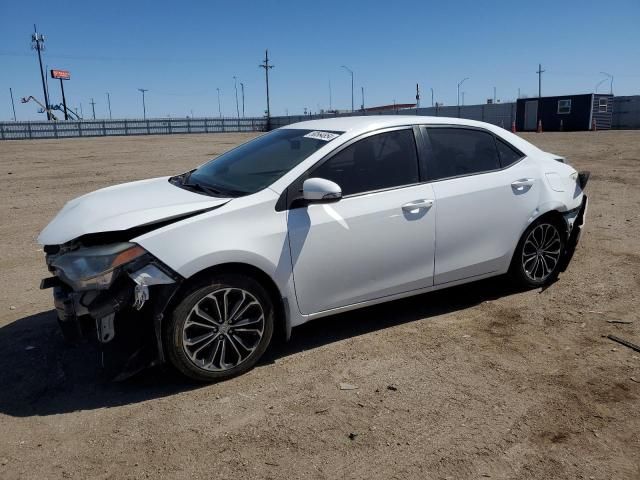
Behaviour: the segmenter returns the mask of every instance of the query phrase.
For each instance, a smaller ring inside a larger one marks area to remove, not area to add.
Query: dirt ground
[[[0,479],[33,478],[211,478],[556,479],[639,479],[640,467],[640,354],[603,337],[612,333],[640,344],[640,131],[529,134],[526,138],[544,149],[567,156],[573,166],[593,172],[588,187],[590,202],[586,230],[572,264],[556,283],[546,290],[516,291],[505,279],[486,281],[325,319],[295,329],[290,343],[273,351],[254,371],[228,382],[205,386],[188,384],[164,368],[155,368],[122,383],[109,383],[99,378],[95,353],[89,347],[65,347],[55,321],[50,292],[38,290],[39,280],[48,274],[35,236],[67,200],[97,188],[121,182],[184,171],[250,137],[236,134],[107,138],[0,142]],[[356,390],[339,390],[341,381],[358,386]]]

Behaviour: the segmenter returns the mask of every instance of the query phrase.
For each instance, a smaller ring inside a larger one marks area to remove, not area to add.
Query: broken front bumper
[[[117,280],[106,290],[75,291],[57,277],[45,279],[41,284],[41,288],[53,288],[54,303],[60,327],[65,338],[73,344],[87,339],[99,346],[102,366],[108,375],[120,379],[125,378],[144,368],[164,361],[162,344],[161,325],[164,312],[181,282],[181,278],[161,265],[152,262],[120,273]]]

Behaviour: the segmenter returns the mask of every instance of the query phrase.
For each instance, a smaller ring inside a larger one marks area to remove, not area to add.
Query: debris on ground
[[[632,324],[633,322],[634,321],[620,320],[613,319],[611,320],[606,320],[607,323],[618,324]]]
[[[614,335],[607,335],[607,338],[611,340],[621,344],[638,352],[640,352],[640,345],[635,344],[631,342],[621,338]]]
[[[630,377],[630,380],[636,383],[640,383],[640,379],[634,377]]]
[[[387,388],[388,390],[393,391],[397,391],[398,389],[398,388],[392,385],[388,385]]]
[[[351,440],[355,440],[355,438],[356,438],[358,434],[356,433],[351,432],[350,434],[349,432],[348,438]]]
[[[359,388],[355,385],[347,383],[340,383],[339,385],[339,389],[342,390],[355,390]]]
[[[8,308],[11,310],[15,310],[17,308],[13,305],[12,305]]]
[[[316,409],[315,414],[319,414],[327,412],[330,409],[328,408],[325,408],[321,409],[317,410]]]

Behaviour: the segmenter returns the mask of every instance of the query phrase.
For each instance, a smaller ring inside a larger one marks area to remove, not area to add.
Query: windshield
[[[199,186],[201,190],[236,196],[254,193],[267,187],[316,151],[338,136],[341,132],[318,131],[297,129],[278,129],[255,139],[219,156],[195,170],[182,182],[186,186]]]

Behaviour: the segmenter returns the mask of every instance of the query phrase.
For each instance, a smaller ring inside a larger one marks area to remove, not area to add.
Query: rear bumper
[[[561,261],[560,271],[562,272],[566,270],[574,254],[582,233],[585,222],[588,205],[588,199],[586,195],[583,195],[583,199],[577,216],[574,222],[565,246],[565,251]]]

